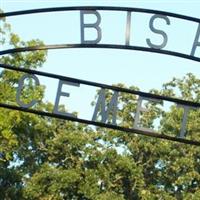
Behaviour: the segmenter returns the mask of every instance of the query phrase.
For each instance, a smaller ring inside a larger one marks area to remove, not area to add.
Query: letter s
[[[167,16],[159,15],[155,14],[157,15],[153,15],[150,20],[149,23],[149,27],[151,30],[153,32],[162,36],[163,38],[163,42],[159,45],[153,44],[150,39],[146,39],[146,41],[148,45],[150,48],[161,49],[165,47],[167,43],[168,39],[168,38],[167,34],[163,31],[159,29],[155,28],[153,24],[155,19],[157,18],[164,19],[166,21],[167,25],[170,25],[170,21],[168,17]]]

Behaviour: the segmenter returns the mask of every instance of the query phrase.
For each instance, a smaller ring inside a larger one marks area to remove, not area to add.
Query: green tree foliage
[[[101,128],[95,129],[85,125],[67,121],[50,118],[0,108],[0,199],[5,200],[101,200],[113,199],[118,200],[162,200],[175,200],[200,199],[200,151],[198,147],[132,134]],[[142,122],[143,126],[151,128],[155,126],[154,120],[160,116],[161,121],[159,131],[166,134],[175,136],[179,133],[183,110],[172,104],[165,113],[161,108],[162,104],[146,103],[145,105],[149,111],[143,115]],[[152,92],[198,102],[200,93],[200,80],[191,74],[187,74],[183,79],[175,79],[164,85],[162,91],[152,90]],[[19,53],[1,57],[0,62],[20,67],[31,68],[39,68],[46,60],[46,51],[35,51],[37,52]],[[1,102],[12,104],[16,104],[15,100],[17,83],[19,78],[22,74],[5,70],[1,70],[0,78]],[[118,124],[127,127],[132,127],[137,104],[137,96],[124,93],[119,98]],[[0,44],[8,44],[12,47],[16,47],[36,45],[42,45],[42,41],[36,40],[24,42],[15,34],[11,33],[9,25],[1,20],[0,37]],[[44,95],[44,87],[37,87],[30,81],[23,93],[23,99],[29,101],[35,94],[40,100],[35,109],[41,109],[45,111],[52,111],[53,104],[41,102]],[[200,140],[199,128],[200,120],[200,113],[197,109],[189,113],[188,136],[192,139]],[[107,99],[111,99],[111,93],[107,90]],[[139,89],[134,86],[129,89]],[[126,87],[120,83],[119,87]]]

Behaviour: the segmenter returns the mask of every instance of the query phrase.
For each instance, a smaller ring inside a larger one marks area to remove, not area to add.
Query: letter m
[[[99,116],[101,117],[101,121],[102,123],[106,123],[111,116],[112,118],[112,124],[115,125],[116,125],[116,118],[117,108],[118,92],[114,91],[114,93],[110,101],[106,107],[106,98],[105,89],[101,89],[99,93],[99,95],[95,108],[92,119],[92,121],[96,121]]]

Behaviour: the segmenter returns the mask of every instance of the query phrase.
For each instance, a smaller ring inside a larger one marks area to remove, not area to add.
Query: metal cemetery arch
[[[167,16],[180,19],[198,23],[199,27],[196,36],[195,41],[193,45],[193,49],[200,45],[198,34],[200,34],[200,19],[196,18],[173,13],[154,10],[144,9],[138,8],[116,7],[106,7],[98,6],[88,7],[82,6],[84,7],[66,7],[48,8],[38,9],[19,11],[4,13],[0,13],[0,18],[7,17],[40,13],[56,12],[65,11],[98,11],[102,10],[109,11],[122,11],[127,12],[127,17],[130,20],[131,13],[134,12],[152,14],[160,16]],[[133,50],[164,54],[183,58],[195,61],[200,62],[200,58],[194,56],[194,50],[192,55],[166,50],[155,48],[151,48],[139,46],[112,44],[90,44],[78,43],[76,44],[59,44],[51,45],[35,46],[10,49],[0,51],[0,56],[8,54],[31,51],[42,50],[56,49],[79,48],[107,48],[116,49]],[[109,89],[118,92],[123,92],[132,94],[140,96],[138,97],[150,98],[158,100],[163,100],[173,102],[178,104],[187,106],[195,108],[200,108],[200,103],[197,103],[169,97],[151,94],[143,92],[131,90],[103,84],[67,77],[61,76],[54,74],[32,70],[20,68],[16,66],[7,65],[2,63],[0,67],[11,70],[22,72],[33,75],[38,75],[58,79],[62,81],[67,81],[76,84],[81,84],[99,87],[102,89]],[[200,141],[194,141],[190,140],[180,137],[175,137],[157,133],[152,131],[145,131],[140,129],[132,128],[128,128],[102,122],[93,121],[72,117],[74,116],[67,116],[57,113],[49,113],[42,111],[31,109],[21,106],[9,105],[2,103],[0,103],[0,107],[22,111],[37,114],[44,116],[53,117],[61,119],[65,119],[98,126],[103,127],[110,128],[131,133],[135,133],[148,136],[165,139],[178,142],[200,146]],[[129,21],[127,24],[131,22]]]

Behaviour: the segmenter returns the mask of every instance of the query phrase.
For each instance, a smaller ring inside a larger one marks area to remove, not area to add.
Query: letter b
[[[101,21],[101,17],[100,15],[97,11],[87,10],[83,10],[85,11],[80,11],[80,18],[81,28],[80,26],[81,32],[81,43],[84,44],[96,44],[100,42],[102,37],[101,27],[100,29],[99,25]],[[97,33],[97,38],[93,40],[86,40],[85,37],[85,28],[92,28],[96,29]],[[92,14],[96,16],[97,20],[95,23],[84,23],[84,15],[86,15],[87,14]]]

